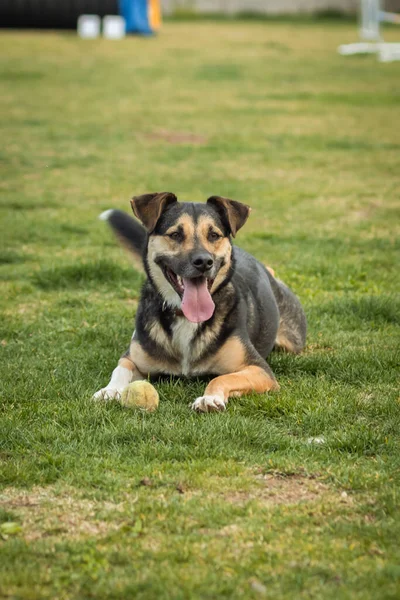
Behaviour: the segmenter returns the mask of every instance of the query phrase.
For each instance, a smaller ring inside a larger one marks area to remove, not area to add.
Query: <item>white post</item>
[[[364,40],[373,41],[377,42],[382,40],[380,33],[380,0],[361,0],[360,36]]]
[[[380,22],[389,20],[392,22],[396,22],[400,23],[400,16],[393,13],[386,13],[381,10],[381,4],[380,0],[360,0],[361,5],[359,34],[362,41],[356,43],[340,45],[337,51],[343,55],[347,55],[372,53],[376,53],[381,62],[390,62],[396,60],[400,60],[400,43],[385,43],[380,32]]]

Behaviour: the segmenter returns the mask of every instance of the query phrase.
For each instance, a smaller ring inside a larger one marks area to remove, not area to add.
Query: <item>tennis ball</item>
[[[121,397],[121,402],[122,406],[130,408],[141,408],[149,412],[153,412],[157,409],[159,402],[159,396],[156,390],[149,382],[142,380],[130,383],[122,392]]]

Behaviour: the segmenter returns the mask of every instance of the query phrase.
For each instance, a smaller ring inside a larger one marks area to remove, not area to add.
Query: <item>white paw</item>
[[[198,412],[203,412],[222,411],[226,409],[226,405],[225,401],[223,397],[218,395],[206,395],[196,399],[191,406],[192,409]]]
[[[93,396],[94,401],[95,400],[102,400],[106,401],[109,400],[114,400],[112,399],[118,400],[121,398],[121,394],[119,390],[114,388],[106,387],[105,387],[96,392]]]

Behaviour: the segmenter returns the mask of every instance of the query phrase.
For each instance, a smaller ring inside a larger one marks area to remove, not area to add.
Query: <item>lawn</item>
[[[400,140],[400,64],[379,64],[373,56],[341,58],[335,51],[339,44],[356,40],[355,23],[221,22],[167,23],[155,39],[130,38],[120,42],[78,40],[73,33],[2,33],[0,37],[1,233],[0,268],[1,419],[0,424],[0,597],[29,600],[41,598],[169,599],[212,598],[394,599],[400,596],[399,434],[400,208],[399,162]],[[274,354],[269,361],[282,387],[278,393],[232,399],[225,414],[197,415],[188,404],[202,392],[204,381],[171,379],[158,384],[160,407],[154,415],[131,411],[113,403],[93,403],[90,395],[104,385],[131,336],[142,278],[97,215],[111,206],[128,210],[131,195],[164,190],[175,192],[181,199],[201,201],[217,193],[252,205],[252,216],[235,241],[270,266],[295,290],[305,306],[309,325],[307,350],[300,356]],[[386,38],[395,41],[399,31],[391,29]]]

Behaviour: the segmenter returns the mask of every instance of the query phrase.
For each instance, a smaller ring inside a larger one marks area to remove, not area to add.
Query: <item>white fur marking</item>
[[[222,395],[207,395],[198,398],[192,403],[191,408],[197,412],[201,412],[222,411],[226,409],[226,403]]]
[[[114,370],[112,374],[111,379],[107,386],[101,389],[93,395],[93,399],[98,400],[104,400],[119,399],[122,392],[132,380],[133,372],[125,367],[117,366]]]
[[[190,373],[191,358],[193,360],[192,350],[190,347],[191,342],[197,331],[199,324],[190,322],[185,318],[178,318],[172,326],[173,334],[171,342],[174,350],[176,352],[181,356],[181,367],[183,375],[189,375]]]
[[[108,209],[100,214],[98,218],[101,220],[106,221],[108,220],[111,215],[114,211],[114,209]]]

